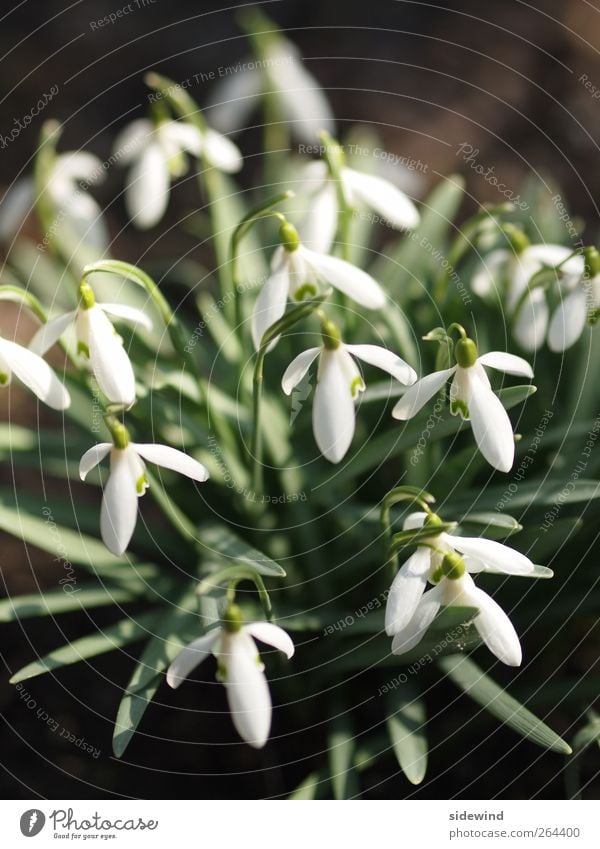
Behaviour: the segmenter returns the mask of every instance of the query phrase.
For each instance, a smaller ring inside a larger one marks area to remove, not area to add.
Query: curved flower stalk
[[[101,160],[94,155],[83,151],[71,151],[54,156],[45,179],[44,185],[36,188],[33,178],[26,177],[16,182],[6,194],[0,204],[0,239],[8,241],[16,235],[28,214],[35,206],[38,191],[47,193],[46,203],[53,211],[56,227],[64,226],[84,243],[101,251],[107,248],[109,239],[101,208],[87,190],[104,179],[105,172]]]
[[[412,230],[419,224],[420,216],[416,206],[404,192],[387,179],[353,169],[341,163],[338,169],[339,186],[325,161],[316,161],[308,164],[304,170],[302,180],[311,189],[311,199],[307,214],[301,226],[302,239],[315,250],[325,253],[330,250],[337,231],[340,211],[340,194],[349,206],[355,208],[365,207],[373,212],[391,227],[400,230]],[[343,159],[343,151],[336,142],[331,142],[335,147],[337,157]]]
[[[456,536],[435,530],[440,521],[436,515],[417,511],[409,515],[404,522],[404,531],[431,526],[431,537],[420,537],[415,552],[399,570],[391,586],[386,605],[385,620],[386,634],[393,636],[392,651],[396,654],[402,654],[414,648],[421,640],[441,607],[456,605],[476,608],[478,612],[473,623],[483,641],[494,655],[506,665],[519,666],[522,659],[520,643],[510,619],[491,597],[475,585],[471,575],[482,572],[510,575],[531,576],[535,571],[535,566],[526,556],[503,544],[482,538]],[[426,592],[427,581],[434,587]]]
[[[135,400],[135,378],[131,362],[108,316],[138,324],[151,331],[152,323],[142,310],[119,304],[97,303],[91,286],[86,282],[82,282],[79,289],[80,304],[77,309],[51,320],[40,328],[31,341],[28,348],[41,356],[52,347],[71,324],[75,324],[78,352],[88,358],[92,370],[100,388],[110,403],[130,407]]]
[[[234,173],[242,167],[242,158],[239,150],[229,139],[207,126],[204,130],[191,123],[169,119],[162,119],[155,123],[148,119],[138,119],[125,128],[116,138],[113,154],[125,165],[130,165],[125,194],[126,207],[131,220],[139,229],[148,229],[160,221],[167,208],[171,181],[184,175],[188,171],[187,154],[197,157],[202,155],[208,164],[228,173]]]
[[[515,448],[511,422],[501,402],[492,390],[484,366],[490,367],[512,375],[534,378],[531,366],[522,358],[503,352],[488,352],[480,357],[473,339],[467,338],[464,329],[460,328],[462,338],[456,343],[455,350],[456,365],[448,369],[434,372],[414,383],[397,403],[392,412],[394,418],[405,421],[414,417],[429,400],[453,377],[450,393],[450,410],[453,415],[459,415],[465,420],[470,420],[474,437],[480,451],[489,464],[500,471],[508,472],[513,465]]]
[[[282,245],[275,251],[271,266],[272,273],[265,283],[257,299],[252,320],[252,335],[255,347],[258,351],[265,332],[284,315],[288,298],[298,301],[313,298],[319,293],[319,283],[328,284],[361,305],[371,309],[381,309],[385,304],[385,294],[379,285],[370,275],[344,260],[309,250],[301,242],[296,228],[285,220],[280,226],[279,235]]]
[[[315,359],[319,358],[316,388],[313,407],[313,432],[318,448],[326,459],[333,463],[339,463],[348,451],[355,433],[355,400],[366,387],[353,358],[357,358],[386,372],[401,383],[407,385],[414,383],[417,377],[415,371],[393,352],[375,345],[347,345],[342,342],[339,330],[333,322],[326,320],[321,324],[322,345],[304,351],[291,362],[282,378],[282,387],[287,396],[300,383]]]
[[[212,654],[216,657],[218,666],[217,678],[225,685],[232,721],[241,738],[254,748],[262,748],[267,741],[271,726],[272,706],[269,689],[255,639],[272,646],[285,654],[289,660],[293,655],[295,650],[292,640],[284,630],[274,624],[266,622],[255,622],[243,624],[240,609],[232,603],[226,610],[221,626],[211,629],[204,635],[183,648],[168,668],[167,681],[172,688],[177,688],[195,668]]]
[[[42,401],[50,407],[56,410],[65,410],[70,404],[70,397],[68,391],[57,377],[52,368],[37,354],[19,344],[0,337],[0,386],[10,385],[13,374]]]
[[[572,249],[552,244],[527,245],[516,253],[506,249],[493,250],[479,266],[472,279],[472,289],[483,298],[496,293],[502,293],[507,312],[512,315],[512,332],[521,347],[527,351],[535,351],[547,340],[548,347],[557,353],[573,345],[584,330],[587,315],[593,313],[600,305],[600,267],[597,261],[597,253],[594,249],[593,268],[591,273],[584,254],[574,255]],[[559,301],[551,315],[546,286],[536,285],[532,279],[546,268],[554,274]]]
[[[139,444],[130,442],[128,431],[118,422],[107,422],[113,436],[113,443],[100,443],[92,447],[82,457],[78,468],[82,480],[110,453],[110,474],[103,493],[101,513],[101,536],[108,549],[116,555],[122,555],[127,548],[136,525],[139,497],[143,496],[149,484],[145,472],[144,460],[177,472],[199,482],[205,482],[209,476],[207,469],[200,463],[182,452],[169,446],[157,444]]]
[[[223,133],[234,133],[244,128],[250,115],[264,96],[273,100],[278,112],[288,124],[292,135],[302,142],[314,145],[321,130],[334,131],[334,120],[332,111],[325,94],[318,82],[304,67],[302,55],[298,49],[278,32],[272,31],[264,44],[262,40],[256,45],[261,54],[259,61],[247,59],[240,63],[240,71],[225,78],[214,87],[208,106],[212,123]]]

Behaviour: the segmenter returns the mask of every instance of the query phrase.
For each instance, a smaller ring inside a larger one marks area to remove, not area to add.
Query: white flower
[[[87,152],[75,151],[61,154],[56,156],[44,190],[56,215],[52,228],[55,235],[60,234],[64,228],[71,236],[101,252],[108,246],[108,234],[100,207],[87,190],[91,186],[103,180],[105,172],[100,159]],[[35,204],[36,198],[34,182],[29,177],[16,182],[4,197],[0,206],[0,238],[5,241],[12,239],[18,232],[24,220]]]
[[[212,654],[217,658],[219,678],[225,685],[233,723],[241,738],[255,748],[261,748],[265,745],[270,731],[272,707],[269,689],[254,638],[270,645],[285,653],[288,659],[294,655],[294,645],[288,634],[278,626],[264,621],[245,624],[236,623],[237,630],[231,630],[226,627],[216,627],[184,648],[171,664],[167,672],[167,683],[174,688],[178,687],[194,668]]]
[[[135,378],[132,365],[125,349],[108,316],[139,324],[148,329],[152,328],[152,322],[142,311],[130,306],[95,302],[92,290],[89,284],[82,284],[79,291],[83,294],[78,309],[54,318],[41,327],[34,336],[29,345],[30,349],[41,356],[54,345],[67,328],[74,322],[78,345],[78,351],[89,358],[91,368],[101,390],[111,403],[130,407],[135,400]]]
[[[523,349],[529,351],[537,350],[547,337],[548,345],[552,351],[562,351],[574,344],[584,330],[589,299],[593,309],[600,304],[600,277],[596,276],[587,282],[589,289],[587,296],[584,278],[585,263],[582,255],[571,256],[572,250],[563,246],[550,244],[529,245],[518,254],[503,248],[492,251],[481,264],[472,280],[472,289],[482,297],[501,294],[509,315],[517,310],[512,326],[513,335]],[[552,268],[560,264],[560,268],[557,272],[557,286],[560,300],[551,318],[545,287],[528,287],[532,276],[545,267]]]
[[[39,356],[28,349],[16,343],[0,337],[0,387],[10,384],[13,373],[24,384],[42,401],[52,408],[61,411],[70,405],[70,397],[68,391],[58,379],[50,366]]]
[[[340,166],[340,175],[345,195],[351,205],[356,206],[364,205],[373,211],[390,226],[400,230],[412,230],[418,225],[420,218],[417,208],[407,195],[391,182],[381,177],[361,172],[345,166]],[[300,228],[303,241],[316,251],[325,252],[330,250],[337,230],[339,209],[338,196],[335,183],[329,176],[326,163],[322,161],[314,161],[305,168],[302,180],[313,191],[307,214]]]
[[[470,420],[472,429],[477,446],[488,463],[500,471],[508,472],[513,464],[515,448],[511,422],[501,402],[492,390],[484,366],[491,367],[510,374],[533,378],[533,372],[529,364],[521,358],[504,352],[490,352],[479,357],[474,343],[469,339],[461,339],[456,346],[457,364],[451,368],[433,373],[419,380],[405,392],[392,411],[393,417],[400,420],[409,420],[442,388],[449,378],[453,376],[450,392],[450,408],[453,415],[460,414],[463,419]]]
[[[493,599],[475,585],[469,573],[483,572],[525,576],[533,573],[536,567],[526,556],[503,544],[488,539],[454,536],[448,533],[436,534],[432,524],[432,536],[426,541],[437,550],[422,544],[418,545],[415,552],[400,569],[391,586],[386,605],[385,622],[386,634],[393,636],[392,651],[397,654],[408,652],[419,643],[442,605],[456,605],[476,608],[478,612],[473,623],[484,643],[502,662],[512,666],[520,665],[522,657],[519,639],[509,618]],[[405,520],[404,529],[421,528],[428,517],[426,513],[413,513]],[[425,593],[428,579],[435,586]]]
[[[284,315],[288,298],[298,301],[316,296],[319,290],[319,283],[329,284],[359,304],[371,309],[379,309],[385,305],[385,294],[377,282],[369,275],[352,264],[341,259],[312,251],[301,244],[294,226],[286,222],[280,227],[280,237],[283,244],[275,251],[271,266],[272,273],[263,286],[256,301],[252,322],[252,337],[257,351],[266,330]]]
[[[248,62],[241,63],[242,71],[230,75],[213,89],[209,105],[211,122],[223,133],[231,133],[244,128],[248,117],[264,94],[276,99],[279,110],[289,124],[291,133],[302,142],[314,144],[321,130],[334,131],[334,119],[327,99],[317,80],[305,69],[301,55],[295,46],[286,39],[278,36],[269,46],[261,63],[251,62],[254,67],[248,67]]]
[[[201,464],[180,451],[168,446],[157,444],[139,444],[125,441],[124,447],[118,447],[112,443],[99,443],[87,451],[81,459],[79,469],[81,479],[85,480],[88,473],[94,468],[110,453],[110,474],[104,489],[101,512],[101,535],[105,544],[112,553],[120,556],[126,550],[134,530],[137,518],[138,500],[146,491],[148,484],[145,474],[144,460],[177,472],[199,482],[204,482],[209,476],[207,469]]]
[[[181,176],[187,171],[186,153],[197,157],[203,154],[210,165],[227,172],[237,172],[242,166],[241,155],[237,147],[228,139],[210,128],[203,131],[184,121],[162,120],[156,124],[146,119],[140,119],[133,122],[118,135],[114,146],[115,154],[123,164],[131,164],[125,191],[125,200],[129,217],[138,228],[147,229],[159,222],[166,210],[171,180]]]
[[[299,384],[315,359],[319,357],[316,388],[313,406],[313,430],[316,443],[323,456],[332,463],[339,463],[348,451],[355,432],[355,412],[354,401],[365,388],[360,372],[355,363],[353,357],[384,370],[403,384],[412,384],[416,379],[416,374],[412,368],[394,353],[381,347],[373,345],[346,345],[339,340],[339,331],[330,321],[323,324],[323,346],[305,350],[291,362],[282,378],[282,387],[287,396]]]

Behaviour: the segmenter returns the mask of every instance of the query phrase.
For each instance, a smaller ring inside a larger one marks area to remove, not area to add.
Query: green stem
[[[381,504],[380,521],[384,538],[385,549],[388,554],[388,564],[393,578],[396,574],[398,567],[398,560],[397,551],[392,551],[391,546],[392,540],[391,507],[401,502],[411,502],[417,504],[428,514],[432,512],[429,504],[435,502],[435,498],[429,493],[417,487],[407,486],[400,486],[387,493]]]
[[[170,497],[160,484],[157,478],[146,468],[145,474],[148,481],[151,494],[163,513],[177,532],[189,545],[190,541],[194,546],[198,546],[200,542],[196,527],[189,518]]]

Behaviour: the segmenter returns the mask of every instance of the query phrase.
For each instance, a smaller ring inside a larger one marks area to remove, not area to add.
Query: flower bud
[[[242,611],[238,605],[234,603],[230,603],[225,610],[222,617],[222,626],[225,631],[229,633],[236,633],[240,631],[242,627],[243,621]]]
[[[521,254],[531,243],[528,237],[521,229],[510,223],[506,223],[503,228],[503,232],[508,238],[512,248],[516,254]]]
[[[460,339],[456,344],[454,351],[457,364],[462,368],[468,368],[473,366],[477,360],[478,354],[477,348],[473,340],[469,338]]]
[[[280,225],[279,232],[279,238],[280,242],[287,252],[294,252],[301,246],[301,241],[297,229],[290,222],[285,221]]]
[[[441,569],[445,577],[451,580],[457,580],[463,576],[466,571],[463,558],[456,552],[450,551],[445,554],[441,565]]]
[[[585,278],[590,279],[600,273],[600,254],[594,246],[588,246],[583,249],[584,260],[585,264]]]
[[[93,290],[89,283],[82,281],[79,287],[79,298],[81,307],[86,310],[92,308],[95,304],[95,298]]]

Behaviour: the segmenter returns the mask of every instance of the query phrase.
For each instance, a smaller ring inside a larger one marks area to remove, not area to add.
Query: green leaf
[[[76,640],[54,650],[42,658],[28,664],[12,676],[10,683],[15,684],[61,667],[74,664],[82,660],[100,655],[122,647],[141,639],[151,631],[159,615],[156,611],[138,616],[135,620],[127,618],[115,624]]]
[[[490,678],[469,658],[462,655],[450,655],[440,660],[439,665],[455,684],[486,710],[520,735],[543,748],[564,754],[571,754],[571,748],[560,736],[504,690]]]
[[[425,732],[426,712],[424,703],[418,696],[411,685],[404,684],[400,688],[388,697],[386,706],[387,718],[387,727],[396,757],[401,768],[409,781],[416,786],[422,782],[426,774],[428,754],[428,746]]]
[[[199,532],[201,544],[209,550],[209,555],[218,555],[228,562],[232,561],[249,566],[260,575],[270,577],[285,577],[286,574],[282,567],[266,555],[248,544],[223,524],[201,525]]]
[[[46,591],[35,594],[21,595],[0,600],[0,622],[8,622],[22,619],[70,612],[76,610],[84,609],[137,600],[138,596],[135,593],[123,588],[79,588],[70,583],[65,583],[63,589]]]
[[[543,480],[520,484],[516,492],[510,497],[510,510],[532,506],[539,507],[552,506],[556,505],[561,506],[591,501],[600,497],[600,481],[581,478],[570,482],[567,489],[564,480],[558,481],[546,478]],[[502,499],[506,492],[506,485],[487,487],[476,499],[476,507],[493,508],[496,504],[502,503]],[[472,493],[468,495],[458,495],[452,499],[453,509],[460,511],[469,508],[475,500]]]
[[[354,771],[355,743],[355,736],[349,720],[348,714],[344,714],[337,717],[333,722],[333,729],[328,738],[329,764],[333,794],[336,801],[356,797],[359,789],[356,775]]]
[[[288,800],[313,800],[315,799],[321,783],[325,780],[323,775],[318,772],[313,772],[308,775],[288,797]]]
[[[509,515],[491,511],[469,513],[460,520],[459,525],[462,530],[466,525],[468,530],[468,525],[483,526],[482,535],[488,538],[497,539],[501,539],[511,534],[516,533],[521,531],[523,527],[515,518]]]
[[[565,781],[567,792],[568,799],[582,799],[581,777],[580,775],[581,769],[582,755],[589,747],[595,743],[600,747],[600,717],[592,711],[588,715],[588,723],[577,732],[573,739],[573,757],[568,760],[565,772]]]
[[[121,757],[134,734],[147,708],[163,679],[163,673],[188,640],[198,635],[194,630],[201,631],[201,625],[204,621],[197,611],[195,585],[176,601],[154,628],[154,634],[145,647],[126,688],[118,709],[113,738],[113,751],[117,757]]]

